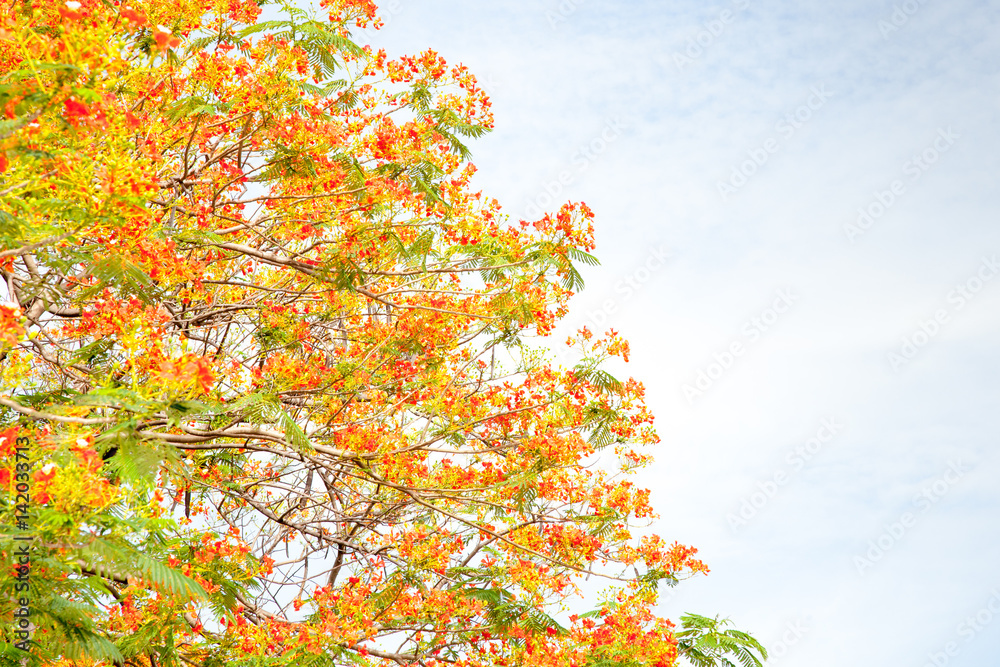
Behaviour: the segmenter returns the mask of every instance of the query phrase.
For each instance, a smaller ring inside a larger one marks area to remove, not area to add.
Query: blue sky
[[[598,213],[598,257],[564,329],[614,327],[633,343],[629,373],[644,381],[662,439],[657,464],[642,475],[662,516],[656,532],[699,547],[713,574],[683,584],[661,609],[673,618],[684,612],[727,615],[772,648],[772,664],[785,666],[886,665],[994,667],[1000,646],[1000,462],[997,451],[1000,389],[1000,224],[1000,4],[965,0],[800,2],[674,2],[386,0],[386,28],[371,41],[396,55],[434,48],[451,62],[465,62],[492,93],[498,129],[472,145],[479,187],[502,202],[515,220],[552,201],[584,200]]]

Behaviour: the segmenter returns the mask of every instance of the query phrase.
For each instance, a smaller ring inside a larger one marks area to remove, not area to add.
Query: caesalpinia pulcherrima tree
[[[706,571],[693,549],[632,531],[652,516],[647,494],[627,478],[649,459],[638,449],[657,441],[639,382],[616,380],[600,368],[607,357],[629,355],[623,339],[583,331],[573,340],[582,361],[571,369],[551,365],[524,341],[550,333],[581,281],[573,263],[592,262],[592,213],[580,203],[534,221],[507,221],[496,201],[469,189],[473,169],[462,142],[491,128],[490,103],[470,72],[430,52],[394,60],[351,42],[350,29],[379,23],[369,0],[329,0],[313,11],[251,0],[15,0],[3,7],[0,44],[0,262],[7,302],[0,307],[0,510],[3,520],[0,608],[4,664],[176,666],[381,665],[673,665],[681,652],[708,665],[724,653],[754,663],[754,640],[708,623],[681,632],[653,613],[658,585]],[[604,578],[611,587],[591,613],[560,616],[584,577]],[[17,569],[14,554],[30,545],[30,569]],[[27,631],[14,615],[25,600],[31,610]],[[603,449],[603,467],[585,467]]]

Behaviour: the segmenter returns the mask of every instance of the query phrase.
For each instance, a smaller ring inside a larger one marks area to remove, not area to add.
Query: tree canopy
[[[5,562],[29,545],[30,571],[0,570],[3,664],[172,666],[395,665],[673,665],[687,646],[707,661],[720,644],[696,640],[716,627],[703,618],[678,640],[673,623],[656,615],[657,588],[707,570],[692,547],[667,542],[645,530],[653,514],[648,495],[629,476],[651,460],[643,448],[658,441],[639,381],[616,379],[604,369],[609,357],[628,358],[628,344],[616,334],[581,331],[568,341],[580,361],[570,369],[551,362],[540,347],[583,284],[576,266],[594,263],[592,211],[573,203],[533,221],[509,220],[497,201],[473,189],[467,142],[492,128],[491,104],[471,72],[431,51],[395,59],[352,42],[351,30],[379,24],[369,0],[323,0],[319,9],[256,0],[16,0],[2,10],[0,49],[0,265],[8,301],[0,310],[0,511]],[[588,613],[579,612],[581,581],[604,579],[609,588]],[[30,602],[29,644],[15,633],[21,598]]]

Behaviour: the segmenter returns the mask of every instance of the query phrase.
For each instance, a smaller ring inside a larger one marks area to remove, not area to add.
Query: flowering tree
[[[682,635],[653,612],[658,585],[708,570],[691,548],[632,532],[652,515],[647,494],[627,478],[650,459],[639,448],[657,441],[639,382],[617,380],[601,368],[608,356],[628,357],[627,342],[582,331],[572,340],[581,361],[573,368],[554,367],[526,341],[550,333],[581,281],[574,263],[592,263],[592,213],[580,203],[534,221],[508,222],[497,202],[468,187],[474,170],[463,142],[491,129],[490,103],[471,73],[431,52],[395,60],[352,43],[349,29],[379,23],[369,0],[328,0],[318,13],[255,0],[16,0],[3,10],[0,36],[0,262],[8,303],[0,307],[0,509],[6,567],[0,574],[4,664],[169,666],[174,665],[673,665],[681,652],[712,662],[710,631],[689,626]],[[605,578],[610,586],[593,611],[557,618],[560,606],[578,598],[581,577]],[[741,638],[724,652],[756,665],[760,645]],[[586,467],[600,451],[603,467]]]

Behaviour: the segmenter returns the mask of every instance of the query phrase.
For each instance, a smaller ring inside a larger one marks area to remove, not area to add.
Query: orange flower
[[[0,342],[4,342],[14,346],[26,332],[22,324],[23,316],[19,307],[12,303],[4,303],[0,305]]]
[[[158,379],[165,383],[175,383],[185,387],[193,383],[201,392],[207,392],[213,385],[215,381],[215,375],[210,357],[200,357],[193,355],[185,355],[178,360],[164,360],[160,362],[159,367]]]
[[[70,20],[76,20],[84,17],[83,13],[79,11],[81,8],[81,3],[74,0],[69,0],[65,3],[65,7],[60,7],[58,10],[59,14],[65,19]]]
[[[54,463],[48,463],[32,475],[36,483],[44,483],[50,481],[55,475],[57,467]]]
[[[154,38],[161,50],[170,47],[175,47],[180,44],[180,40],[172,35],[172,31],[168,28],[162,25],[158,25],[154,34]]]
[[[0,457],[7,458],[13,456],[18,432],[18,427],[12,427],[0,432]]]
[[[87,105],[70,98],[64,102],[65,111],[64,115],[66,119],[73,127],[77,127],[81,119],[89,115],[90,111]]]
[[[144,15],[129,8],[121,9],[120,16],[137,26],[145,25],[149,20]]]

